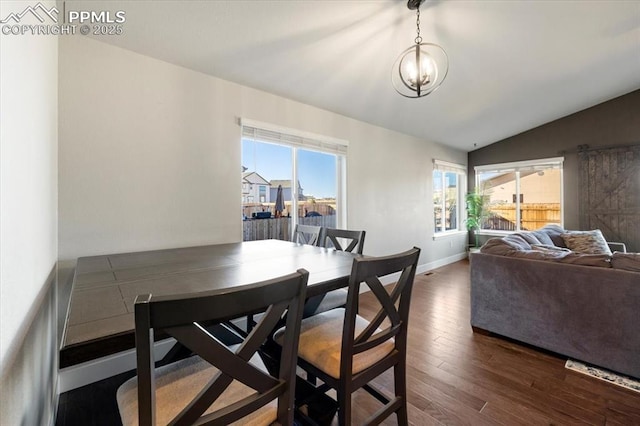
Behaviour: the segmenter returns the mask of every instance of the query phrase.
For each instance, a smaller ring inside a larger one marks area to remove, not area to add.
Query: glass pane
[[[337,228],[337,206],[336,202],[337,196],[337,159],[336,155],[301,149],[297,149],[298,186],[299,190],[298,195],[298,223],[302,224]]]
[[[478,184],[481,191],[484,195],[485,203],[485,209],[487,216],[483,221],[482,229],[505,230],[516,230],[516,206],[515,202],[516,192],[516,172],[510,172],[502,173],[498,172],[478,172]]]
[[[443,190],[442,171],[433,171],[433,194],[434,216],[434,226],[435,232],[441,232],[443,229],[442,225],[443,221],[442,210],[443,194]]]
[[[267,239],[274,239],[291,240],[290,224],[292,183],[292,148],[284,146],[247,139],[242,139],[242,200],[243,240],[247,241]],[[283,202],[281,206],[276,206],[279,187],[281,189]]]
[[[558,169],[547,169],[538,171],[526,171],[520,172],[521,230],[536,230],[550,223],[561,224],[561,171]]]
[[[459,187],[458,182],[458,177],[457,173],[449,172],[445,172],[445,213],[444,211],[445,218],[445,230],[456,230],[458,227],[457,220],[458,222],[458,202],[457,204]]]

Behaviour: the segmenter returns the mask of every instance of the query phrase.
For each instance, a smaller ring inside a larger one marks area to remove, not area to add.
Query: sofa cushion
[[[611,256],[611,252],[605,239],[599,229],[588,231],[571,231],[561,234],[562,237],[567,247],[576,253],[591,254],[605,254]]]
[[[576,265],[587,266],[610,268],[611,267],[610,256],[606,254],[581,254],[572,252],[567,255],[559,260],[562,263],[567,263]]]
[[[514,257],[537,260],[550,261],[562,261],[563,258],[571,254],[571,251],[549,250],[544,250],[535,249],[531,250],[526,250],[516,251],[512,252],[509,256]]]
[[[613,268],[631,271],[640,272],[640,253],[631,253],[617,252],[617,251],[613,253],[611,260],[611,264]]]
[[[571,253],[571,250],[567,248],[561,247],[556,246],[552,244],[551,245],[543,244],[537,244],[532,245],[532,250],[535,250],[545,252],[551,251],[552,252]]]
[[[566,247],[565,243],[561,235],[567,231],[558,224],[548,224],[541,228],[537,232],[545,233],[547,235],[554,245],[561,247]]]

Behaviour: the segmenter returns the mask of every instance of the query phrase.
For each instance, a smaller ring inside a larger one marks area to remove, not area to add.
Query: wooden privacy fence
[[[243,241],[251,241],[269,239],[278,239],[287,241],[291,241],[291,217],[283,217],[281,218],[259,219],[249,219],[243,221]],[[326,216],[302,217],[298,218],[298,224],[309,225],[336,228],[336,215]]]
[[[521,217],[521,230],[533,230],[538,229],[549,223],[561,223],[560,210],[560,203],[520,203]],[[490,206],[490,210],[492,215],[486,222],[486,228],[498,230],[516,230],[516,204],[503,204]]]

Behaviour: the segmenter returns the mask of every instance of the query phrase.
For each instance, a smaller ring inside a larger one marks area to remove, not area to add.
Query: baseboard
[[[424,264],[418,264],[416,272],[417,274],[421,274],[429,271],[464,259],[468,257],[468,255],[466,252],[462,252],[455,255],[440,259],[436,261]],[[382,285],[390,284],[396,282],[400,276],[400,272],[395,274],[392,274],[381,279]],[[369,291],[368,289],[365,291]]]
[[[434,269],[448,265],[467,258],[469,254],[465,251],[445,258],[439,259],[435,261],[426,264],[418,265],[417,272],[419,274],[427,272]]]
[[[135,348],[130,350],[62,369],[59,371],[58,386],[58,393],[63,393],[122,373],[136,368]],[[154,344],[155,360],[162,359],[175,343],[175,339],[167,339]]]

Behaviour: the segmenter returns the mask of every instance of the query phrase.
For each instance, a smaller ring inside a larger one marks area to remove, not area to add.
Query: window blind
[[[340,155],[346,155],[349,142],[342,140],[293,129],[290,129],[246,119],[241,119],[242,137],[267,142],[275,143],[328,153]]]
[[[532,160],[508,163],[504,163],[481,166],[477,166],[473,169],[477,172],[486,173],[499,173],[521,171],[533,171],[549,169],[561,169],[563,165],[564,157],[554,157],[556,158],[551,158],[536,160]]]
[[[440,160],[434,159],[433,162],[434,166],[434,170],[439,171],[449,172],[453,172],[461,174],[466,174],[466,166],[458,164]]]

